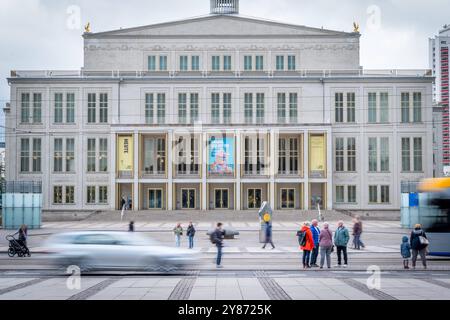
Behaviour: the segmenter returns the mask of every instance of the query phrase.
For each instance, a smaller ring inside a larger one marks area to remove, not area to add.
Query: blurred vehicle
[[[78,266],[82,272],[86,272],[94,270],[123,270],[156,271],[168,272],[183,269],[198,263],[198,258],[196,253],[191,250],[186,250],[164,246],[153,240],[139,233],[121,232],[102,232],[90,231],[88,232],[78,232],[59,234],[50,237],[46,243],[46,250],[52,259],[54,264],[60,267]]]
[[[429,209],[419,215],[419,222],[425,230],[430,241],[429,250],[429,255],[434,256],[450,256],[450,178],[435,178],[431,179],[424,179],[419,186],[419,191],[425,194],[423,198],[427,199],[426,205]]]
[[[228,227],[229,228],[224,228],[224,239],[235,239],[236,236],[240,235],[239,231],[235,230],[234,228]],[[215,232],[215,229],[211,229],[211,230],[207,232],[207,236],[211,236],[212,233]]]

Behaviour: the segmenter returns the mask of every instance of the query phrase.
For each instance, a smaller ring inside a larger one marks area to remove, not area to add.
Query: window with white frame
[[[91,173],[100,172],[108,172],[108,139],[104,138],[87,138],[87,172]]]
[[[249,135],[244,137],[244,175],[261,175],[265,174],[265,153],[266,155],[265,147],[266,143],[264,137],[259,135]]]
[[[21,114],[20,118],[21,120],[21,124],[42,124],[42,93],[21,93]]]
[[[56,92],[54,95],[54,117],[53,122],[56,124],[63,124],[61,123],[74,124],[75,122],[75,93],[69,93]]]
[[[75,139],[71,138],[65,138],[67,139],[59,138],[55,138],[54,141],[53,151],[54,153],[53,170],[55,173],[68,172],[75,172]]]
[[[199,93],[178,93],[178,119],[180,124],[188,124],[186,123],[195,124],[199,119]]]
[[[90,205],[93,205],[100,204],[100,205],[109,203],[108,202],[108,187],[106,186],[87,186],[86,189],[86,203]]]
[[[245,124],[263,124],[265,120],[265,93],[244,93],[244,112]]]
[[[385,123],[389,122],[389,94],[386,92],[368,92],[368,123]]]
[[[293,124],[298,123],[298,94],[293,92],[289,93],[279,92],[277,95],[277,121],[279,124],[283,124],[287,123],[289,118],[289,123]]]
[[[230,124],[232,119],[232,93],[211,93],[211,124]]]
[[[408,123],[412,122],[414,123],[418,123],[422,122],[422,92],[401,92],[401,123]]]
[[[298,175],[300,166],[300,141],[298,137],[280,137],[278,143],[278,175]]]
[[[165,124],[166,120],[166,93],[145,93],[145,120],[146,124],[151,124],[149,125],[155,124],[155,118],[156,120],[156,124]]]
[[[109,105],[109,97],[108,93],[88,93],[88,124],[104,124],[108,123]]]
[[[390,168],[389,140],[388,136],[380,138],[370,137],[369,140],[369,172],[389,172]]]
[[[143,174],[150,175],[164,175],[166,171],[166,139],[162,137],[156,137],[146,136],[143,138],[144,150]]]
[[[182,176],[189,175],[198,175],[200,168],[199,145],[199,139],[193,135],[189,136],[185,136],[177,138],[176,147],[176,155],[177,153],[176,166],[177,174]]]
[[[42,140],[39,138],[22,138],[20,141],[20,173],[40,173],[42,169]]]
[[[423,153],[422,138],[420,137],[408,138],[410,137],[406,137],[401,139],[401,144],[402,152],[401,150],[402,158],[402,171],[405,172],[423,172]]]
[[[56,205],[63,205],[61,204],[71,205],[75,204],[75,186],[54,186],[53,189],[53,204]]]

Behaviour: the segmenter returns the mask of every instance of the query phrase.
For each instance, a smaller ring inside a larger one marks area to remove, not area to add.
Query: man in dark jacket
[[[187,229],[187,234],[189,241],[189,249],[193,249],[194,247],[194,239],[196,232],[196,230],[192,222],[191,221]]]
[[[311,230],[314,242],[314,247],[311,253],[311,257],[310,264],[311,267],[319,267],[317,264],[317,259],[319,251],[319,245],[320,229],[318,226],[318,220],[313,220],[312,223]]]
[[[273,233],[272,232],[272,225],[269,223],[271,222],[266,222],[265,228],[266,226],[265,233],[265,243],[262,249],[265,249],[267,245],[267,244],[271,244],[272,248],[272,249],[276,249],[275,248],[272,238]]]
[[[223,240],[224,236],[224,232],[222,228],[223,224],[222,223],[218,223],[216,228],[211,237],[213,241],[217,248],[217,257],[216,264],[217,268],[222,268],[221,262],[222,260]]]
[[[412,250],[412,266],[415,270],[418,255],[420,255],[423,265],[426,270],[427,264],[426,258],[428,243],[423,242],[428,242],[427,235],[423,230],[420,224],[416,224],[414,229],[411,233],[410,241],[410,245]]]

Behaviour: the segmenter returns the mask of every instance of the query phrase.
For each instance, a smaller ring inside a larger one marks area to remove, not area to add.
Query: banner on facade
[[[234,152],[234,138],[221,138],[211,137],[209,140],[208,168],[210,174],[219,175],[229,175],[233,174],[235,169]]]
[[[134,161],[134,141],[132,136],[119,136],[118,139],[118,147],[117,151],[118,157],[118,171],[133,171],[134,167],[133,163]]]
[[[325,175],[326,163],[326,150],[325,135],[311,135],[310,138],[310,169],[312,176],[316,175],[319,177]]]

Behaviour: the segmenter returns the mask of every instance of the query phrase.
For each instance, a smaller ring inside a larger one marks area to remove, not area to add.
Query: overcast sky
[[[209,14],[209,0],[0,0],[0,108],[9,100],[9,88],[5,79],[13,69],[79,69],[83,64],[82,26],[89,21],[93,32],[144,25]],[[247,16],[260,17],[284,22],[344,31],[352,31],[353,20],[359,22],[361,29],[361,63],[364,68],[428,68],[428,38],[436,34],[444,24],[450,24],[450,0],[275,0],[240,0],[240,13]]]

